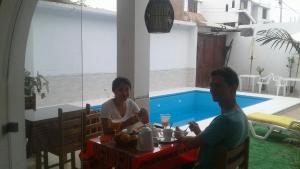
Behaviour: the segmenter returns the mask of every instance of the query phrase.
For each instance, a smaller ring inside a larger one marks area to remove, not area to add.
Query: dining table
[[[247,79],[251,80],[249,82],[251,81],[251,91],[254,92],[255,83],[257,79],[259,79],[260,76],[259,75],[247,74],[241,74],[240,76],[239,74],[239,79],[240,85],[239,83],[240,91],[242,91],[242,87],[244,83],[245,82],[241,79]]]
[[[57,105],[39,108],[35,110],[31,109],[29,110],[25,110],[25,124],[27,143],[26,147],[27,149],[27,153],[30,157],[31,154],[35,154],[36,162],[36,168],[39,169],[41,168],[41,152],[48,149],[49,145],[53,143],[53,141],[59,138],[54,137],[57,136],[58,124],[58,108],[62,108],[63,112],[67,112],[71,111],[80,110],[82,109],[82,107],[66,104],[60,104],[62,105]]]
[[[288,82],[299,82],[300,80],[300,78],[293,78],[289,77],[285,77],[281,79],[284,80]]]
[[[85,150],[80,153],[79,157],[80,157],[83,168],[88,169],[105,169],[107,168],[124,169],[173,169],[182,165],[185,164],[191,163],[196,161],[198,154],[198,149],[190,147],[182,143],[176,141],[168,143],[160,143],[156,145],[152,151],[141,151],[137,150],[135,146],[121,146],[117,144],[114,140],[112,135],[103,135],[87,140],[86,143],[87,145]]]

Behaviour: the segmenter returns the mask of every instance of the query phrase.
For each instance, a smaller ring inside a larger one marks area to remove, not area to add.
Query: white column
[[[131,97],[133,97],[139,105],[141,107],[149,108],[149,81],[150,59],[150,36],[146,28],[144,18],[144,14],[148,0],[118,0],[117,3],[117,75],[122,76],[127,78],[131,81],[132,85],[132,92]]]
[[[37,1],[38,0],[31,0],[27,1],[23,0],[3,0],[0,6],[0,61],[0,124],[1,127],[8,122],[18,122],[20,131],[6,134],[2,133],[0,135],[0,168],[11,169],[26,169],[26,148],[25,131],[24,108],[24,69],[26,46],[27,38],[32,18]]]

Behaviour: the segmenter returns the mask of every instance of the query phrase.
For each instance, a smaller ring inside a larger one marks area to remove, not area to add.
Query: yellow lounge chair
[[[273,115],[257,112],[249,115],[248,114],[248,118],[250,130],[253,136],[260,139],[265,139],[273,132],[271,131],[277,130],[281,131],[284,130],[294,132],[300,135],[300,121],[294,119],[290,117],[285,116]],[[261,124],[267,126],[269,129],[265,135],[264,136],[258,135],[257,135],[253,126],[256,124]]]

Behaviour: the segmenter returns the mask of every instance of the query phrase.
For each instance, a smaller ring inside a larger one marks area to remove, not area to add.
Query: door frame
[[[0,20],[1,24],[0,31],[0,60],[1,58],[0,67],[0,78],[1,82],[0,95],[0,109],[1,111],[0,116],[4,118],[0,121],[2,127],[8,122],[18,122],[18,132],[3,134],[3,128],[1,128],[2,131],[0,135],[0,149],[4,149],[4,151],[0,151],[0,156],[5,158],[1,158],[1,168],[18,169],[26,168],[26,150],[24,104],[24,69],[27,40],[28,35],[33,14],[38,0],[3,0],[0,7]]]

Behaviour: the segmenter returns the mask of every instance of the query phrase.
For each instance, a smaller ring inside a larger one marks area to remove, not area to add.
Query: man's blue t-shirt
[[[242,143],[248,136],[248,130],[249,132],[247,117],[240,108],[236,108],[228,112],[217,116],[203,132],[201,132],[200,137],[205,141],[205,145],[200,148],[200,153],[198,158],[198,162],[196,164],[195,169],[213,169],[215,164],[214,160],[216,159],[214,156],[217,147],[221,145],[229,149],[236,147]]]

